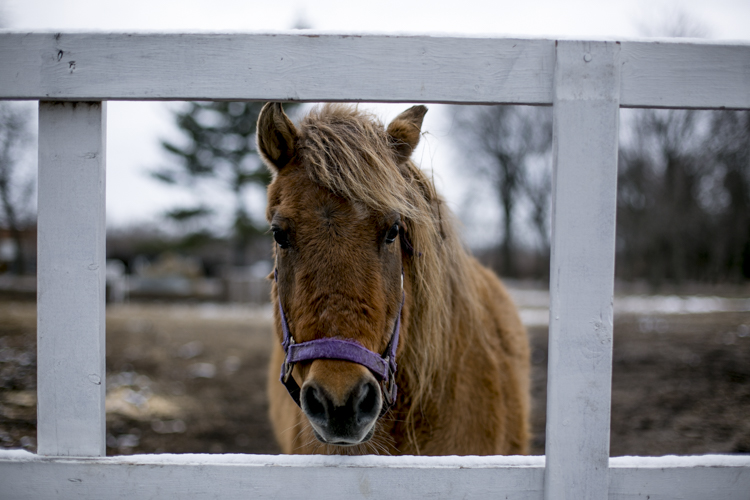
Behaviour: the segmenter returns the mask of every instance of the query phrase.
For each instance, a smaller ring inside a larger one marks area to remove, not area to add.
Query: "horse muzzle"
[[[380,387],[372,374],[364,370],[360,377],[354,377],[355,383],[343,385],[339,383],[327,384],[313,376],[308,378],[301,388],[300,406],[311,424],[316,438],[323,443],[340,446],[351,446],[363,443],[371,438],[383,404]]]
[[[379,354],[368,349],[354,339],[338,338],[321,338],[297,344],[291,333],[280,297],[278,303],[282,332],[282,346],[285,356],[280,373],[280,381],[308,418],[318,439],[325,443],[342,446],[356,445],[369,440],[373,434],[376,421],[391,408],[397,398],[397,387],[395,380],[397,367],[396,358],[401,322],[401,316],[405,300],[402,271],[401,278],[402,296],[392,333],[383,352]],[[343,389],[338,388],[334,391],[330,385],[324,385],[312,377],[299,386],[292,374],[295,364],[310,361],[317,363],[344,363],[362,370],[359,376],[352,378],[358,382]],[[274,269],[274,278],[278,283],[278,269]]]

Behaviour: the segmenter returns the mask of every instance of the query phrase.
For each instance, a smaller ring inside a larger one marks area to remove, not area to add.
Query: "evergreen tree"
[[[258,222],[262,217],[252,218],[248,208],[246,198],[252,186],[266,186],[270,180],[270,174],[263,165],[256,148],[255,135],[257,119],[263,103],[249,102],[190,102],[186,108],[175,112],[175,122],[187,139],[187,145],[181,146],[169,141],[162,141],[162,145],[176,160],[174,164],[152,172],[153,176],[160,181],[184,188],[195,189],[208,185],[225,192],[232,198],[233,212],[231,224],[232,252],[232,264],[238,266],[246,265],[246,250],[249,244],[265,233],[265,223]],[[188,239],[197,242],[211,236],[213,231],[207,228],[208,221],[219,212],[218,207],[223,200],[215,200],[191,206],[176,207],[165,214],[167,218],[191,228]]]

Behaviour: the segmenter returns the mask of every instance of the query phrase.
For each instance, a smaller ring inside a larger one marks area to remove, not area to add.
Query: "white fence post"
[[[608,498],[608,474],[612,341],[612,313],[620,78],[620,44],[616,42],[559,41],[557,45],[553,100],[554,112],[553,132],[554,178],[553,201],[548,396],[546,439],[545,499],[602,500]]]
[[[38,263],[38,383],[38,454],[54,456],[105,456],[105,160],[106,102],[40,102],[39,112]]]

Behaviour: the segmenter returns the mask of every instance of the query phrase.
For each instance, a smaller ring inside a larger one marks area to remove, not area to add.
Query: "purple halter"
[[[297,344],[291,334],[280,298],[278,299],[283,335],[282,347],[286,356],[281,368],[280,381],[284,384],[293,400],[300,406],[300,395],[301,389],[291,374],[295,364],[299,362],[320,359],[334,359],[350,361],[366,367],[379,379],[385,403],[381,411],[381,416],[392,406],[396,399],[397,393],[397,387],[395,381],[395,375],[397,367],[395,359],[399,338],[401,315],[405,296],[402,291],[402,299],[392,335],[382,355],[369,350],[353,339],[323,338]],[[274,268],[274,279],[278,284],[278,270]]]

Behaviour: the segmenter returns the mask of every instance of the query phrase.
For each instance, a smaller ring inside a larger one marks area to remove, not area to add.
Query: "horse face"
[[[313,181],[306,166],[307,159],[296,129],[278,104],[268,104],[261,112],[258,125],[258,149],[274,174],[274,179],[268,190],[268,217],[276,244],[275,253],[278,276],[273,296],[282,304],[294,342],[299,343],[325,338],[352,339],[373,352],[381,353],[386,349],[398,317],[403,294],[402,259],[399,234],[403,221],[398,213],[373,209],[360,201],[345,198]],[[379,382],[367,368],[354,362],[331,359],[318,359],[296,364],[293,375],[301,388],[300,405],[319,441],[336,445],[355,445],[368,440],[373,434],[383,403]],[[416,106],[391,123],[388,156],[395,163],[407,160],[419,137],[419,128],[426,108]],[[281,338],[281,320],[277,312],[276,331]]]
[[[361,204],[343,199],[316,185],[300,169],[280,173],[268,193],[279,202],[272,207],[271,225],[275,240],[278,275],[277,289],[292,335],[297,343],[330,337],[354,340],[375,353],[382,353],[388,344],[400,309],[401,297],[401,251],[398,239],[400,220],[399,214],[376,214]],[[368,369],[356,363],[338,360],[319,359],[308,363],[301,363],[293,374],[301,388],[301,406],[318,438],[323,442],[340,445],[358,444],[370,438],[383,403],[379,382]]]

